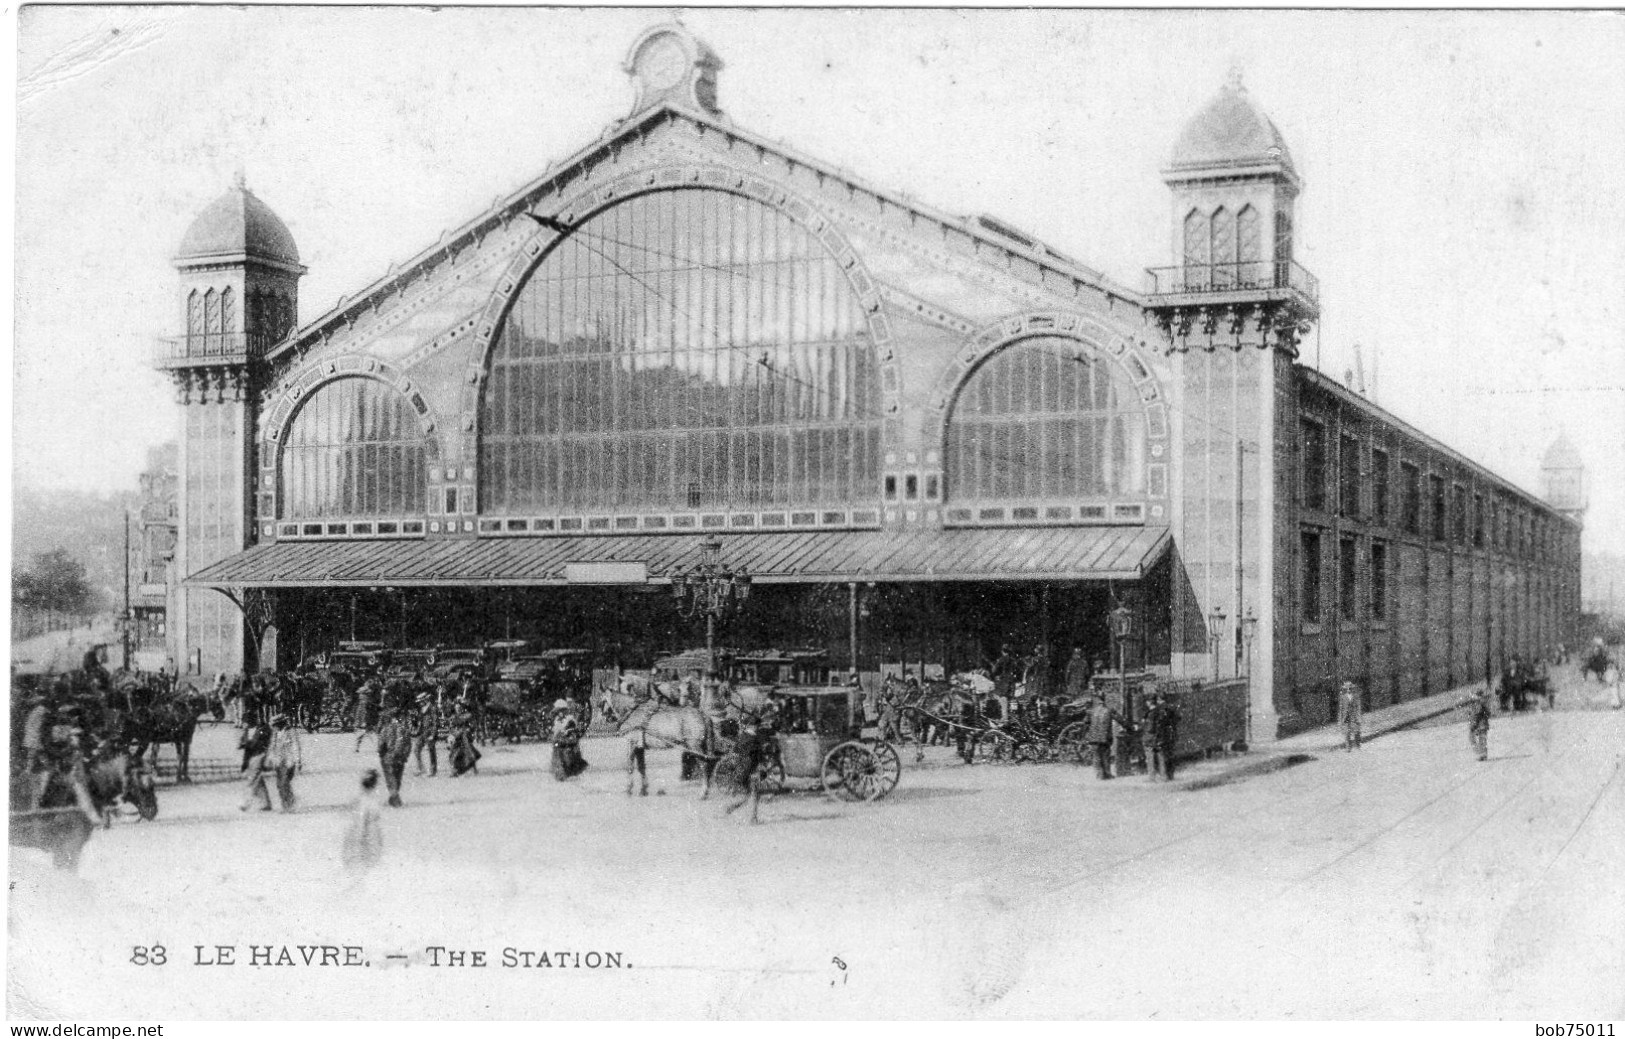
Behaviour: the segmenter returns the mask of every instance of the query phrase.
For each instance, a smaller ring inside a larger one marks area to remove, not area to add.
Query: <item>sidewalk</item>
[[[1179,789],[1196,790],[1228,784],[1309,762],[1318,755],[1343,750],[1342,729],[1333,724],[1313,729],[1260,746],[1256,749],[1230,758],[1201,762],[1189,770],[1193,775],[1172,785]],[[1362,720],[1362,741],[1366,742],[1453,711],[1482,685],[1481,681],[1365,713]]]

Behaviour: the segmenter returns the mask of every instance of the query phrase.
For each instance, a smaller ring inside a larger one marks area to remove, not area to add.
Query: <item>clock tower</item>
[[[699,109],[712,115],[718,115],[716,75],[723,65],[714,52],[679,23],[674,22],[652,27],[641,34],[632,44],[623,68],[633,78],[637,91],[632,115],[666,102]]]

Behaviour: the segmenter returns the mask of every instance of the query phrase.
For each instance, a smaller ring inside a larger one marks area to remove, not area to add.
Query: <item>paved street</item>
[[[301,814],[240,814],[235,783],[165,791],[157,824],[121,823],[92,841],[79,881],[50,876],[32,853],[13,851],[12,1008],[65,1017],[353,1016],[983,1016],[1615,1019],[1625,1015],[1625,779],[1625,711],[1593,710],[1566,688],[1556,712],[1494,719],[1490,762],[1474,761],[1459,713],[1275,773],[1201,790],[1171,789],[1134,776],[1101,783],[1076,765],[965,768],[940,749],[906,771],[895,795],[876,805],[837,804],[813,793],[764,804],[764,825],[751,828],[676,780],[673,754],[651,754],[651,774],[667,795],[627,800],[619,741],[589,740],[590,770],[578,782],[554,782],[542,746],[490,747],[476,778],[407,779],[407,809],[386,813],[385,864],[349,892],[336,862],[355,774],[374,757],[339,734],[310,739]],[[287,942],[365,945],[368,969],[188,967],[194,945]],[[623,970],[432,967],[424,951],[430,945],[484,949],[621,951]],[[167,967],[133,967],[128,946],[160,943],[169,950]],[[206,730],[196,755],[226,757],[229,730]]]

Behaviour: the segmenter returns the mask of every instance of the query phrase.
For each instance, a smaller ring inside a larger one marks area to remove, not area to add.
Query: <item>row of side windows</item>
[[[1551,518],[1536,515],[1504,493],[1477,491],[1434,472],[1424,475],[1419,464],[1403,460],[1399,466],[1399,500],[1398,529],[1408,534],[1480,548],[1492,547],[1530,558],[1551,559],[1569,550],[1570,541]],[[1393,470],[1390,452],[1372,445],[1366,465],[1361,440],[1345,433],[1338,438],[1336,503],[1328,498],[1330,465],[1327,429],[1322,422],[1304,415],[1300,421],[1300,481],[1302,506],[1307,510],[1328,512],[1383,528],[1395,523],[1391,511]]]

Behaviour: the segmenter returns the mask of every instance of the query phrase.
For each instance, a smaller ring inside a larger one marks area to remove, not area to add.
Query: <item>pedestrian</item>
[[[354,751],[358,754],[363,741],[367,735],[373,732],[378,714],[378,706],[382,688],[374,676],[363,681],[357,690],[355,724],[358,731]]]
[[[881,693],[879,714],[878,737],[881,742],[901,743],[901,736],[898,721],[898,712],[894,694],[888,689]]]
[[[561,698],[555,702],[553,710],[552,737],[553,746],[551,767],[555,780],[562,781],[574,777],[586,769],[587,765],[579,750],[581,734],[580,726],[568,701]]]
[[[277,714],[271,721],[272,733],[263,767],[274,775],[280,809],[284,813],[293,812],[297,801],[293,789],[293,776],[303,767],[302,748],[296,728],[290,725],[289,720],[284,714]]]
[[[448,755],[453,777],[459,777],[470,772],[477,773],[477,762],[482,755],[475,745],[472,734],[473,717],[460,702],[451,722],[451,734],[448,746]]]
[[[1154,734],[1153,743],[1154,756],[1149,763],[1154,775],[1160,769],[1165,780],[1172,781],[1175,767],[1174,759],[1177,746],[1177,732],[1180,716],[1177,706],[1169,695],[1158,694],[1156,714],[1149,722]]]
[[[955,729],[957,754],[968,764],[973,764],[975,740],[972,735],[980,729],[980,714],[976,695],[973,690],[963,694],[964,698],[960,708],[960,721]]]
[[[412,717],[411,732],[416,776],[424,776],[424,753],[427,749],[429,764],[428,775],[433,778],[438,772],[437,746],[440,735],[440,716],[432,694],[426,691],[418,698],[416,711]]]
[[[1463,702],[1463,706],[1469,706],[1469,740],[1480,762],[1488,759],[1488,735],[1490,722],[1492,697],[1490,689],[1487,685],[1481,692]]]
[[[1363,709],[1361,690],[1354,682],[1343,682],[1340,688],[1337,706],[1337,720],[1342,733],[1346,752],[1360,748]]]
[[[359,794],[354,804],[351,819],[344,833],[341,849],[341,859],[345,870],[354,876],[356,882],[381,860],[382,846],[381,812],[377,798],[378,770],[368,769],[362,775]]]
[[[763,787],[762,779],[759,774],[776,745],[770,730],[755,715],[746,715],[742,720],[742,731],[735,744],[733,752],[741,761],[739,798],[725,809],[724,815],[730,815],[748,801],[751,805],[750,824],[759,824],[759,803]]]
[[[1162,710],[1162,700],[1159,693],[1153,691],[1143,701],[1139,733],[1142,752],[1148,778],[1153,781],[1160,778],[1159,760],[1157,750],[1157,722]]]
[[[1086,695],[1089,685],[1091,672],[1089,663],[1082,647],[1078,645],[1067,665],[1065,672],[1065,694],[1071,700],[1075,701]]]
[[[384,716],[377,735],[377,742],[380,767],[389,794],[388,807],[398,808],[403,806],[400,795],[406,763],[410,757],[412,741],[403,719],[397,713]]]
[[[272,805],[266,787],[266,756],[271,744],[272,734],[270,727],[262,720],[251,720],[244,730],[240,740],[240,747],[243,752],[243,763],[241,771],[246,774],[247,780],[244,799],[240,807],[240,811],[248,811],[250,807],[256,806],[262,811],[272,811]]]
[[[1092,697],[1087,717],[1085,740],[1093,750],[1098,777],[1104,781],[1112,778],[1110,760],[1114,731],[1121,722],[1120,716],[1100,696]]]

